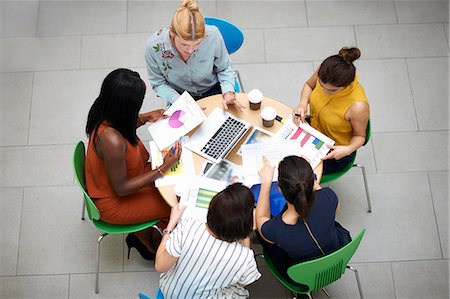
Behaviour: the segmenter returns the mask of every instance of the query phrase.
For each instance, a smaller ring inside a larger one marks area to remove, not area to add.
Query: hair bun
[[[186,7],[190,10],[192,11],[193,10],[198,10],[198,4],[196,0],[183,0],[181,6],[182,7]]]
[[[361,53],[359,49],[355,47],[350,48],[344,47],[339,51],[339,52],[338,56],[342,57],[344,61],[345,61],[348,63],[352,63],[360,57]]]

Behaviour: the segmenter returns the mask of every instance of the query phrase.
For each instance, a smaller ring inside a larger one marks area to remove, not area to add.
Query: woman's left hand
[[[165,111],[164,109],[159,109],[157,110],[151,111],[140,115],[139,118],[144,125],[147,122],[151,122],[151,123],[155,122],[160,119],[167,118],[170,116],[164,115]]]
[[[352,153],[351,149],[347,146],[333,146],[332,145],[331,150],[327,155],[322,158],[322,160],[333,159],[334,159],[338,160],[351,154]]]
[[[228,106],[231,105],[235,105],[241,113],[245,108],[237,99],[234,93],[230,92],[226,92],[223,96],[223,100],[222,105],[224,110],[228,110]]]

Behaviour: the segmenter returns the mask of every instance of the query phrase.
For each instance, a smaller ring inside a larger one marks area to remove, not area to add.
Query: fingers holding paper
[[[266,156],[264,156],[262,157],[263,161],[263,165],[258,172],[261,178],[261,184],[271,184],[273,179],[274,173],[276,167],[271,165],[270,162]]]

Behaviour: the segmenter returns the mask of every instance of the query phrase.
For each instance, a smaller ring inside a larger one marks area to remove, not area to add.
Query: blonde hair
[[[196,0],[183,0],[180,6],[175,13],[171,24],[171,28],[172,32],[184,40],[196,40],[205,37],[205,26],[204,17],[198,7],[198,4]]]

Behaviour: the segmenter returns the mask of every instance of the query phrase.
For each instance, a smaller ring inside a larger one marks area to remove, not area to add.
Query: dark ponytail
[[[293,205],[300,218],[304,219],[308,216],[309,212],[315,201],[316,196],[316,192],[313,191],[314,179],[313,171],[309,163],[305,159],[295,156],[288,156],[281,161],[278,168],[279,173],[278,178],[278,184],[286,200]]]
[[[362,55],[359,49],[354,47],[350,48],[343,47],[337,55],[330,56],[323,61],[320,67],[318,75],[322,83],[328,84],[332,85],[336,87],[345,87],[349,85],[355,79],[356,69],[353,63],[356,60]]]

